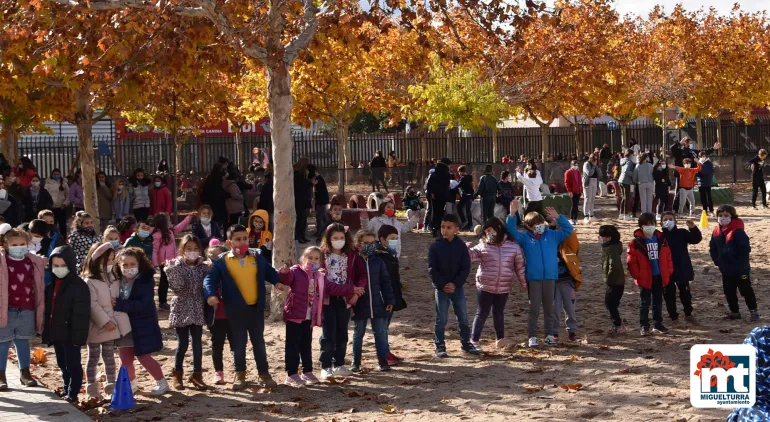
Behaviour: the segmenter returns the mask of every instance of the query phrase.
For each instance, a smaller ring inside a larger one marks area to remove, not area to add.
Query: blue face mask
[[[375,244],[371,243],[372,244],[367,244],[363,245],[362,254],[367,257],[370,256],[374,255],[376,247]]]
[[[394,252],[398,250],[399,242],[399,240],[397,239],[390,239],[392,240],[388,240],[388,248],[392,250]]]
[[[113,247],[114,248],[118,248],[120,245],[120,241],[118,240],[113,240],[109,242]]]
[[[56,181],[59,181],[61,178],[61,176],[55,175],[56,176],[52,176],[51,178]]]
[[[28,252],[28,248],[27,244],[22,246],[10,246],[8,251],[10,256],[13,258],[18,259],[22,259]]]
[[[155,181],[154,186],[157,188],[161,187],[161,182],[156,182]]]
[[[147,238],[150,234],[150,232],[144,230],[140,230],[139,232],[138,230],[138,236],[142,239],[143,239]]]

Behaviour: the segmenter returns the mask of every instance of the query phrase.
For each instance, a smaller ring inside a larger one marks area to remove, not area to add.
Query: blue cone
[[[135,406],[135,403],[129,377],[125,366],[121,366],[119,372],[117,382],[113,394],[111,404],[111,408],[117,410],[128,410]]]

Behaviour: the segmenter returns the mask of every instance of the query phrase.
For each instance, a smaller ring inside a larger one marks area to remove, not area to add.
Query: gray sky
[[[621,15],[629,13],[637,15],[647,15],[649,11],[653,8],[655,4],[660,4],[666,7],[666,10],[672,10],[677,3],[682,3],[686,10],[696,10],[701,7],[707,9],[713,6],[722,14],[728,14],[737,0],[615,0],[616,8]],[[744,0],[739,2],[742,9],[753,12],[764,10],[770,10],[770,0]],[[553,0],[545,0],[549,4],[553,4]]]

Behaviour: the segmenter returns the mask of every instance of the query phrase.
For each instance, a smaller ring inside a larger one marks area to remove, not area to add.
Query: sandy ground
[[[707,254],[710,230],[706,231],[703,242],[691,249],[697,276],[692,288],[697,324],[670,325],[672,334],[641,338],[638,329],[638,291],[629,277],[620,310],[629,333],[616,339],[605,334],[611,323],[603,302],[605,288],[600,275],[601,250],[596,238],[600,222],[577,226],[582,246],[584,283],[577,296],[579,330],[583,343],[527,349],[520,346],[526,339],[527,294],[513,292],[506,311],[506,336],[519,345],[508,351],[495,350],[490,316],[481,341],[485,352],[481,357],[466,356],[461,353],[456,323],[450,315],[447,344],[451,358],[442,360],[432,357],[434,312],[431,287],[426,274],[427,247],[433,241],[427,233],[413,233],[404,239],[401,278],[407,282],[406,298],[409,308],[395,315],[390,338],[391,349],[407,361],[389,373],[377,373],[372,335],[365,340],[364,365],[369,372],[339,382],[298,389],[281,386],[267,392],[256,388],[243,392],[233,392],[225,385],[202,392],[190,389],[170,392],[160,399],[137,396],[138,407],[121,415],[99,406],[86,412],[96,420],[146,421],[209,420],[312,421],[372,421],[545,420],[572,421],[576,420],[629,421],[670,420],[682,421],[725,420],[726,410],[697,410],[689,404],[689,348],[696,343],[739,343],[756,324],[745,321],[725,322],[720,319],[726,311],[719,275]],[[769,275],[770,223],[768,212],[749,209],[746,194],[738,195],[739,213],[746,215],[746,229],[752,239],[755,288],[763,320],[770,317],[767,280]],[[284,324],[270,321],[265,329],[271,373],[278,382],[285,378],[283,354]],[[172,330],[167,329],[166,313],[161,314],[166,347],[157,356],[167,374],[171,372],[176,341]],[[46,349],[51,360],[46,365],[35,365],[32,372],[52,389],[61,383],[51,349]],[[213,372],[208,344],[209,334],[204,329],[204,375],[209,381]],[[477,305],[473,278],[465,288],[471,322]],[[633,233],[631,222],[618,222],[626,244]],[[146,392],[152,384],[149,374],[138,368],[140,383]],[[601,201],[600,218],[613,216],[607,201]],[[317,361],[319,329],[314,330],[313,358]],[[257,378],[253,358],[249,356],[249,380]],[[579,391],[566,391],[560,384],[581,384]],[[225,368],[232,368],[232,357],[226,357]],[[185,366],[191,370],[191,351]],[[740,309],[748,316],[743,300]],[[462,237],[475,242],[472,236]]]

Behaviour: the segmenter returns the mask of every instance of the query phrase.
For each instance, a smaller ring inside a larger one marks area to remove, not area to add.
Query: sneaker
[[[321,380],[326,380],[334,378],[334,374],[332,369],[330,368],[322,368],[321,375]]]
[[[470,344],[476,349],[479,351],[483,350],[482,349],[480,342],[478,341],[471,340]]]
[[[498,339],[495,344],[497,348],[503,349],[507,348],[512,344],[505,338],[501,338],[503,339]]]
[[[478,355],[480,354],[480,350],[475,347],[472,343],[467,343],[461,347],[464,353],[474,355]]]
[[[156,381],[156,386],[151,390],[150,395],[153,396],[159,396],[164,394],[168,392],[169,390],[169,386],[167,380],[164,378],[161,379]]]
[[[222,385],[226,384],[223,371],[216,371],[214,375],[214,384],[217,385]]]
[[[662,324],[656,324],[653,329],[652,332],[654,333],[661,334],[665,334],[669,333],[670,330]]]
[[[760,316],[759,312],[755,310],[756,311],[751,311],[750,321],[754,322],[759,321],[760,317]]]
[[[437,349],[435,352],[435,356],[439,358],[448,358],[449,356],[445,349]]]
[[[132,392],[134,394],[135,394],[139,391],[139,387],[138,383],[135,378],[134,380],[130,381]]]
[[[570,332],[568,337],[570,342],[577,342],[581,340],[582,339],[573,332]]]
[[[530,337],[528,340],[528,347],[532,348],[537,347],[538,347],[538,338],[536,337]]]
[[[623,221],[624,219],[625,221],[625,215],[623,214],[619,214],[618,219],[619,220]]]
[[[300,387],[305,385],[306,383],[298,374],[294,374],[294,375],[287,376],[286,380],[284,382],[285,385],[293,387]]]
[[[352,376],[353,374],[351,371],[344,366],[339,366],[341,367],[335,367],[333,373],[334,371],[334,376],[345,377]]]
[[[311,372],[306,372],[301,375],[301,379],[308,385],[317,384],[320,382],[318,378]]]
[[[387,355],[386,359],[389,366],[395,366],[399,364],[400,362],[400,361],[393,358],[392,358],[390,354]],[[353,372],[355,372],[354,370]],[[352,369],[351,370],[352,372]]]
[[[170,312],[170,305],[166,303],[162,304],[161,303],[158,307],[159,310],[168,312],[169,310]]]
[[[595,216],[591,215],[593,216],[590,216],[588,222],[590,223],[594,221],[595,220]]]
[[[626,330],[624,326],[622,325],[620,326],[613,326],[613,327],[610,333],[611,333],[611,335],[616,337],[622,335],[626,333]]]
[[[723,320],[738,320],[742,319],[742,317],[740,313],[730,313],[723,317]]]
[[[378,371],[381,372],[387,372],[391,371],[391,369],[390,365],[387,364],[387,362],[381,362],[378,366]]]
[[[362,370],[360,364],[353,363],[353,364],[350,368],[351,372],[356,373],[360,373]]]
[[[641,336],[648,336],[652,334],[650,327],[642,327],[640,331]]]
[[[586,217],[583,219],[583,223],[586,224],[590,222],[590,217]]]
[[[258,377],[258,384],[263,387],[271,388],[277,386],[277,384],[273,379],[270,374],[266,373],[264,374],[259,374]]]
[[[692,315],[685,315],[684,320],[687,322],[691,323],[695,323],[696,321],[694,316]]]
[[[389,360],[393,360],[399,362],[403,362],[404,360],[404,359],[392,353],[388,353],[388,358]]]
[[[558,340],[555,336],[551,335],[549,335],[545,338],[544,343],[547,345],[551,346],[555,346],[558,344]]]

